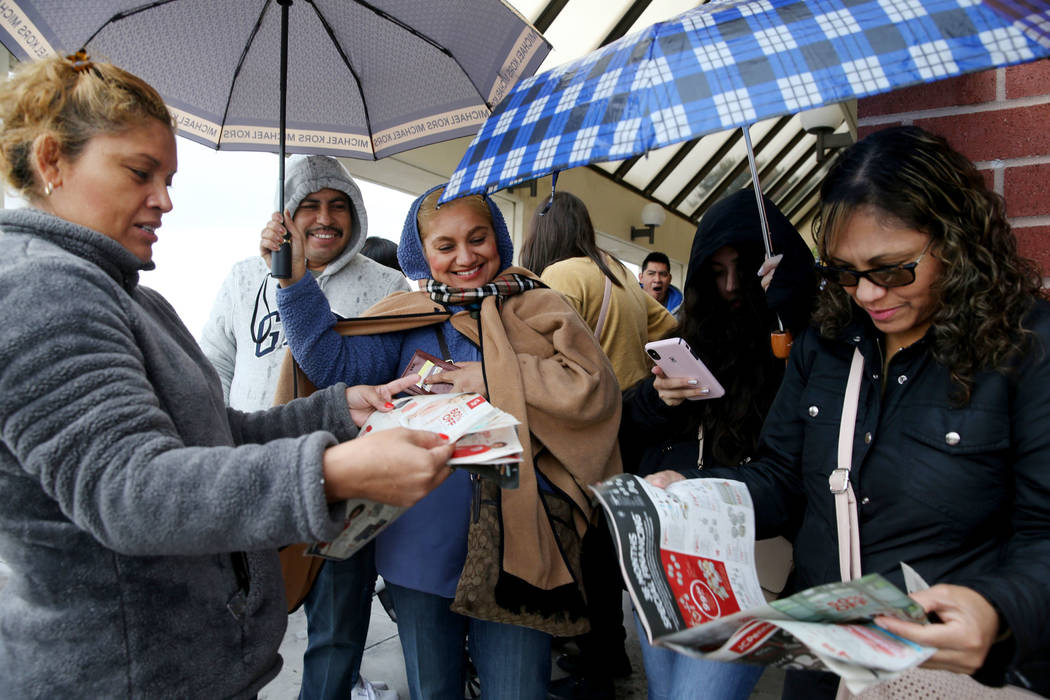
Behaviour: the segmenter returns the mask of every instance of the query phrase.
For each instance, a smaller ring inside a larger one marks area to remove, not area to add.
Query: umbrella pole
[[[279,176],[278,199],[282,221],[284,214],[284,203],[286,139],[286,113],[288,30],[289,7],[293,0],[277,0],[281,8],[280,43],[279,122]],[[291,246],[288,241],[290,234],[285,235],[286,240],[271,257],[271,276],[281,279],[287,279],[291,277]]]
[[[771,236],[758,174],[757,164],[749,131],[749,126],[745,124],[742,128],[747,154],[760,220],[762,238],[767,259],[773,256]],[[783,323],[778,313],[776,314],[778,330],[771,333],[771,345],[774,355],[781,359],[785,359],[789,356],[792,340],[790,332],[784,329]]]
[[[762,238],[764,245],[766,258],[773,257],[771,235],[765,210],[764,201],[759,180],[757,164],[749,131],[749,126],[741,126],[745,142],[748,160],[761,224]]]

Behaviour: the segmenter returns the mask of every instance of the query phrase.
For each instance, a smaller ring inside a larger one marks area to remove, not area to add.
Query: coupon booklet
[[[361,428],[361,434],[402,427],[446,434],[456,446],[448,465],[470,472],[478,477],[493,480],[505,489],[518,488],[518,464],[521,459],[522,448],[517,433],[518,419],[490,404],[483,396],[475,393],[442,393],[417,395],[395,399],[393,411],[373,413]],[[351,556],[404,512],[405,508],[359,499],[346,501],[344,527],[338,536],[329,542],[315,543],[305,551],[307,555],[341,560]]]
[[[754,515],[750,495],[744,483],[721,479],[689,479],[671,484],[667,489],[655,487],[640,477],[625,473],[592,487],[610,524],[626,586],[650,643],[693,656],[731,662],[831,671],[841,676],[853,694],[894,677],[928,659],[936,650],[904,640],[873,624],[872,618],[881,614],[926,623],[924,609],[883,577],[875,573],[847,583],[828,583],[767,603],[757,577],[754,558]],[[903,564],[910,589],[924,586],[913,570]]]

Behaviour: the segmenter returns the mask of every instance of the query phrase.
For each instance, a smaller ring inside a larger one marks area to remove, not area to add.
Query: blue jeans
[[[648,643],[645,631],[635,615],[648,685],[648,700],[747,700],[764,669],[760,666],[707,660],[688,656],[660,647],[654,647]]]
[[[301,700],[323,700],[329,698],[348,698],[357,680],[368,631],[372,599],[376,578],[373,543],[369,543],[349,559],[341,561],[326,561],[304,603],[307,619],[308,642],[303,661],[302,683],[299,696]]]
[[[477,620],[450,611],[451,599],[387,583],[396,615],[399,634],[405,659],[407,678],[412,700],[463,700],[465,679],[465,640],[469,647],[470,657],[478,671],[482,697],[503,700],[546,700],[551,671],[551,636],[527,627]]]

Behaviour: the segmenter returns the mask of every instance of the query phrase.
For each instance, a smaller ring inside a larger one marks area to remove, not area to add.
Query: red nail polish
[[[447,441],[450,439],[447,435],[439,433],[439,435],[443,440]]]
[[[372,430],[372,426],[370,425],[365,427],[365,432],[369,432]]]
[[[384,404],[385,408],[392,409],[395,407],[393,403],[389,402],[387,402]]]

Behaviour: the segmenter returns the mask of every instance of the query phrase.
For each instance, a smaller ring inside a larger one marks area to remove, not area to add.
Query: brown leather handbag
[[[283,548],[278,552],[284,581],[287,610],[289,614],[297,610],[303,603],[310,591],[325,560],[319,557],[304,555],[309,545],[305,544],[293,544]]]
[[[310,591],[325,560],[319,557],[304,555],[310,544],[300,543],[281,548],[278,553],[284,580],[288,614],[292,613],[300,607]],[[274,401],[275,405],[284,404],[295,398],[308,396],[317,390],[291,357],[292,353],[288,352],[282,365],[277,394]],[[290,381],[285,380],[290,375]]]

